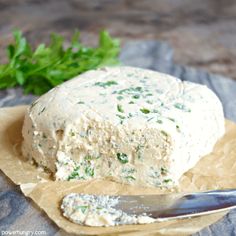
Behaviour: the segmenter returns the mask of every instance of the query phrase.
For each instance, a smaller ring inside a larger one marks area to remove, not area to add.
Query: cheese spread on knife
[[[221,103],[215,94],[205,86],[180,80],[171,76],[149,70],[122,66],[92,70],[85,73],[56,87],[41,97],[30,106],[26,114],[23,129],[23,143],[22,147],[23,155],[54,173],[56,180],[85,180],[95,178],[103,178],[138,186],[167,187],[176,185],[181,175],[191,168],[205,155],[211,152],[216,142],[224,133],[224,117]]]
[[[81,225],[94,226],[111,226],[133,224],[143,224],[152,223],[158,220],[151,217],[144,213],[139,215],[132,214],[128,214],[121,210],[115,208],[119,201],[119,196],[99,195],[93,195],[72,193],[65,196],[62,201],[61,207],[64,216],[73,222]]]

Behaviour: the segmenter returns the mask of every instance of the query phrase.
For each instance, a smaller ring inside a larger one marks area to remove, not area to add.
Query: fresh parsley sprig
[[[56,86],[69,79],[86,71],[107,65],[114,65],[119,63],[118,57],[120,50],[119,41],[111,37],[107,31],[101,31],[99,37],[99,42],[97,47],[93,48],[82,45],[79,40],[79,33],[77,30],[72,38],[69,46],[65,48],[64,45],[64,38],[57,34],[52,34],[50,43],[47,47],[45,44],[40,44],[34,51],[20,31],[16,31],[13,33],[14,37],[14,43],[9,45],[7,48],[9,63],[0,66],[0,89],[10,88],[17,86],[22,86],[25,93],[32,93],[37,95],[41,95]]]

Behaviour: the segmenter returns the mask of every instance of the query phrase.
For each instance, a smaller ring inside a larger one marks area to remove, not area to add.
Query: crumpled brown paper
[[[32,199],[40,208],[44,210],[47,214],[59,227],[67,232],[80,235],[102,235],[174,235],[188,235],[196,232],[220,219],[226,212],[225,212],[182,220],[142,225],[129,225],[113,227],[90,227],[82,226],[72,223],[62,216],[59,206],[64,195],[73,192],[79,192],[95,194],[151,194],[163,192],[162,190],[151,188],[140,188],[103,180],[98,180],[75,182],[53,182],[50,175],[26,161],[20,154],[20,146],[22,139],[21,132],[26,105],[17,107],[0,109],[0,169],[16,184],[20,186],[24,194]],[[230,121],[226,120],[226,134],[216,145],[212,153],[203,158],[196,166],[185,174],[181,179],[178,191],[185,192],[201,191],[213,189],[236,188],[236,124]]]

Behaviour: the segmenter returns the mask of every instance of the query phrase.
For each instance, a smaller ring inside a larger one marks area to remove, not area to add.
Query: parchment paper
[[[81,235],[102,235],[162,235],[188,235],[196,232],[220,219],[226,212],[204,216],[183,220],[149,224],[145,225],[131,225],[112,227],[92,227],[80,226],[69,221],[63,217],[59,208],[61,201],[65,194],[72,192],[78,192],[97,194],[145,194],[162,193],[165,191],[152,188],[140,188],[103,180],[84,181],[78,182],[54,182],[47,173],[26,161],[20,154],[20,145],[22,140],[21,131],[26,106],[21,106],[17,107],[0,109],[0,169],[16,184],[20,186],[25,196],[30,197],[40,208],[44,210],[51,219],[62,229],[69,233]],[[226,120],[226,134],[216,145],[212,153],[204,157],[194,168],[189,171],[181,178],[180,185],[177,191],[185,192],[200,191],[213,189],[236,188],[236,124],[230,121]]]

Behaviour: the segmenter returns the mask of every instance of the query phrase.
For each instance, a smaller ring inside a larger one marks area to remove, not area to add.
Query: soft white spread
[[[61,206],[62,211],[64,216],[73,222],[81,225],[94,226],[112,226],[130,224],[143,224],[152,223],[156,221],[155,219],[145,214],[145,213],[140,215],[128,214],[121,210],[115,208],[119,201],[119,197],[115,196],[101,195],[97,196],[93,195],[71,193],[63,198]]]
[[[178,183],[180,176],[195,165],[201,157],[211,152],[215,143],[224,134],[224,119],[222,106],[216,95],[205,86],[188,82],[183,82],[171,76],[148,70],[128,67],[115,67],[89,71],[51,90],[33,103],[26,114],[23,129],[24,142],[22,148],[23,154],[29,158],[34,160],[38,165],[43,166],[54,172],[56,180],[74,180],[98,178],[107,178],[120,182],[142,186],[171,186]]]

